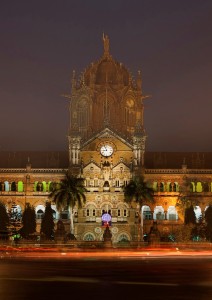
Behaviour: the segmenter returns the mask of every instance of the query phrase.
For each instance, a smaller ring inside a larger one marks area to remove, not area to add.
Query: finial
[[[137,87],[141,92],[142,90],[142,83],[141,72],[142,71],[138,70],[137,77]]]
[[[103,33],[103,40],[104,52],[104,56],[109,56],[109,37]]]
[[[72,78],[75,79],[75,70],[73,70],[72,74]]]
[[[76,76],[75,70],[73,70],[72,75],[72,81],[71,79],[72,86],[72,90],[74,90],[76,86],[76,81],[75,74]]]

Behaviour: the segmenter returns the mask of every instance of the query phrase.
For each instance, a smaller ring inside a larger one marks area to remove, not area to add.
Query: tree
[[[86,200],[85,193],[87,191],[84,185],[84,180],[83,178],[79,178],[67,172],[65,178],[65,179],[60,180],[62,181],[58,184],[53,184],[52,190],[50,194],[49,193],[49,198],[55,203],[58,211],[62,211],[64,209],[68,207],[70,214],[71,231],[72,235],[74,233],[74,229],[73,218],[75,212],[74,209],[78,205],[79,209]]]
[[[194,227],[194,225],[190,223],[190,224],[185,225],[185,223],[183,226],[179,226],[173,230],[174,241],[175,240],[177,242],[189,242],[193,239],[192,238]]]
[[[186,225],[189,224],[196,224],[196,216],[195,214],[193,205],[191,205],[185,209],[185,217],[184,222]]]
[[[137,176],[130,180],[130,182],[125,186],[124,191],[125,202],[130,203],[134,200],[139,206],[140,223],[141,229],[141,235],[143,241],[143,215],[141,211],[143,205],[148,202],[153,203],[154,203],[154,190],[148,186],[146,182],[145,181],[143,176]]]
[[[178,208],[181,214],[184,215],[184,223],[187,224],[196,224],[196,216],[194,211],[194,207],[198,205],[199,203],[199,201],[195,199],[196,200],[188,199],[182,192],[178,197],[176,205]]]
[[[212,242],[212,205],[209,205],[205,212],[206,229],[206,237],[208,241]]]
[[[53,238],[54,228],[54,224],[53,211],[51,207],[51,203],[50,202],[46,202],[46,206],[44,215],[41,222],[41,228],[40,232],[44,234],[45,234],[46,239],[51,239]]]
[[[36,216],[34,207],[29,204],[31,203],[26,203],[26,206],[24,212],[23,211],[22,222],[23,225],[22,228],[20,229],[20,233],[23,238],[27,238],[28,239],[30,234],[32,234],[36,232]]]
[[[7,213],[6,208],[4,203],[0,201],[0,233],[1,231],[4,235],[7,231],[7,227],[9,224],[9,217]]]

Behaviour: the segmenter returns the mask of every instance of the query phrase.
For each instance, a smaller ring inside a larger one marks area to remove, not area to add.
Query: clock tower
[[[127,221],[129,207],[123,203],[123,188],[129,181],[135,173],[141,173],[144,166],[144,159],[146,135],[143,124],[143,114],[144,108],[143,101],[147,96],[143,96],[141,72],[138,70],[137,79],[133,80],[132,76],[124,65],[114,60],[110,52],[110,47],[108,35],[103,35],[103,54],[98,61],[92,63],[87,67],[78,79],[73,71],[71,92],[70,99],[70,122],[68,140],[69,138],[69,167],[72,172],[84,178],[87,190],[89,191],[86,196],[86,206],[92,205],[93,209],[88,208],[82,213],[82,217],[92,217],[88,220],[96,220],[102,215],[103,211],[112,215],[112,223],[117,222],[120,211],[117,207],[121,205]],[[78,224],[78,229],[83,236],[82,230]],[[96,199],[101,199],[100,204]]]

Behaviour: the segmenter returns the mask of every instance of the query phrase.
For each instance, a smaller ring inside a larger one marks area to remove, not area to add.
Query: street
[[[104,252],[88,251],[81,252],[77,251],[73,252],[65,252],[61,251],[53,252],[25,252],[14,255],[11,252],[1,256],[0,263],[0,300],[9,300],[60,299],[64,298],[71,299],[146,299],[154,299],[158,300],[162,299],[209,300],[212,296],[212,256],[210,252],[188,252],[184,253],[177,251],[174,252],[154,250],[149,252],[108,250]]]

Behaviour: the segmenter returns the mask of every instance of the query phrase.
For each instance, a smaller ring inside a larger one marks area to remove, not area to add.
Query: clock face
[[[108,157],[112,155],[113,153],[113,147],[110,145],[106,144],[104,145],[100,148],[100,152],[103,156]]]

